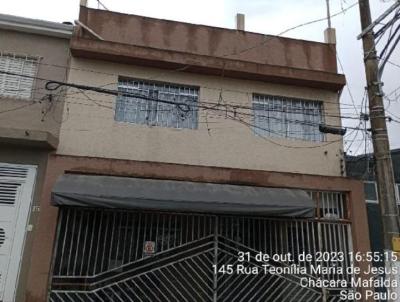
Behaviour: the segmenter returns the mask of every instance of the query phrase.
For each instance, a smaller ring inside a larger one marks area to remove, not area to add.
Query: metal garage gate
[[[278,275],[268,274],[245,275],[241,274],[213,274],[213,265],[238,264],[238,251],[251,253],[251,260],[241,263],[248,267],[261,266],[254,259],[255,252],[260,251],[270,254],[285,254],[289,252],[295,255],[304,252],[314,254],[318,251],[344,251],[347,255],[351,248],[350,225],[346,219],[346,211],[344,195],[337,193],[321,193],[316,219],[271,219],[271,218],[136,211],[108,210],[61,207],[53,263],[53,271],[49,301],[55,302],[62,301],[325,301],[340,301],[335,294],[314,289],[301,287],[299,283],[301,275],[289,274]],[[348,276],[312,276],[313,277],[348,279]],[[310,262],[296,262],[298,266],[310,267]],[[273,262],[275,266],[288,266],[286,262]],[[350,265],[349,260],[345,259],[340,265],[344,267]],[[326,267],[333,263],[323,262]]]

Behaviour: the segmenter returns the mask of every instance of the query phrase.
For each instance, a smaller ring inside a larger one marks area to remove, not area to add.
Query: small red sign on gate
[[[154,254],[155,252],[155,242],[153,241],[145,241],[144,244],[144,253],[148,255],[150,254]]]

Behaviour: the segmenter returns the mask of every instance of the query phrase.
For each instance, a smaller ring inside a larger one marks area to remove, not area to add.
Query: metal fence
[[[258,251],[269,254],[292,254],[294,260],[268,262],[273,266],[283,268],[293,265],[305,268],[308,278],[349,279],[348,275],[322,274],[311,271],[311,264],[318,264],[316,258],[312,261],[300,261],[296,258],[301,252],[312,254],[336,251],[347,255],[351,248],[351,229],[344,195],[340,193],[310,192],[317,204],[316,219],[285,219],[258,217],[152,212],[67,208],[61,208],[60,212],[54,257],[52,282],[49,300],[54,302],[59,301],[322,301],[324,295],[328,301],[339,300],[334,294],[316,289],[301,287],[299,281],[303,273],[293,274],[215,274],[213,264],[218,268],[225,264],[242,265],[249,269],[257,267],[261,270],[263,264],[254,259]],[[347,256],[344,261],[334,263],[329,259],[318,262],[323,266],[341,265],[345,268],[351,264]],[[239,263],[238,251],[249,253],[249,259]]]

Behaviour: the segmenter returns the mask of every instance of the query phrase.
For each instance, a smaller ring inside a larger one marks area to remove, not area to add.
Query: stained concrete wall
[[[329,44],[266,35],[255,33],[188,23],[156,19],[152,18],[81,7],[79,19],[106,41],[154,48],[166,50],[239,60],[249,62],[331,72],[337,72],[336,59],[336,52]],[[85,36],[93,38],[91,34],[84,32]]]
[[[135,160],[250,169],[338,176],[342,174],[340,166],[342,143],[341,136],[327,135],[327,141],[321,144],[299,140],[261,138],[254,134],[253,130],[237,121],[230,120],[212,111],[208,111],[208,118],[205,111],[199,110],[199,127],[195,130],[166,128],[116,122],[114,116],[116,97],[87,91],[86,96],[76,91],[67,96],[60,136],[59,154]],[[324,101],[324,109],[330,115],[339,116],[338,97],[336,93],[324,90],[233,79],[222,77],[208,76],[182,72],[173,72],[152,68],[112,63],[102,61],[72,58],[68,82],[117,89],[118,75],[140,79],[147,79],[198,86],[200,90],[200,102],[205,101],[217,102],[222,88],[222,97],[225,102],[251,106],[252,93],[278,95]],[[340,120],[336,117],[326,116],[326,123],[333,125],[340,125]]]

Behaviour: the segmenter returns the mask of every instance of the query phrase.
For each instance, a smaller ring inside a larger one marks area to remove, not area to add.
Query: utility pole
[[[391,157],[382,92],[380,79],[378,71],[378,62],[373,31],[371,27],[371,16],[369,0],[360,0],[359,5],[361,25],[363,33],[362,37],[364,54],[364,61],[369,101],[370,120],[375,161],[375,171],[378,189],[378,196],[382,218],[384,243],[384,247],[387,252],[393,251],[392,239],[399,236],[399,224],[398,209],[396,204],[394,176]],[[371,29],[366,31],[367,27]]]

